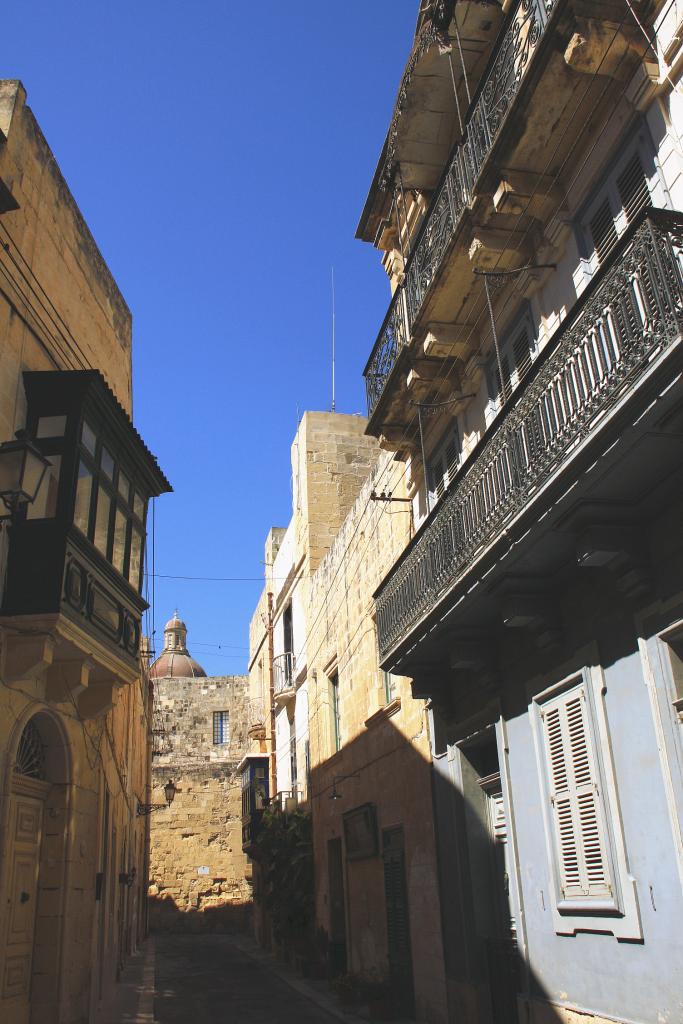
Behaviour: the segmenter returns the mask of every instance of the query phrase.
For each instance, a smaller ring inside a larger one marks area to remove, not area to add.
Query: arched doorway
[[[6,912],[3,916],[5,956],[0,995],[0,1018],[7,1024],[45,1024],[58,1019],[60,973],[68,799],[68,769],[66,745],[61,729],[51,715],[40,711],[23,725],[11,764],[5,858]]]

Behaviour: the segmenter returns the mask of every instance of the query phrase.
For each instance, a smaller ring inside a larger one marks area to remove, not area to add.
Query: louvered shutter
[[[445,489],[444,476],[444,460],[440,452],[432,458],[429,467],[429,479],[430,491],[436,498],[440,498],[443,494]]]
[[[649,205],[651,201],[647,180],[638,154],[636,152],[617,179],[617,187],[628,224],[632,221],[642,209]]]
[[[458,441],[457,434],[449,442],[445,449],[445,458],[448,483],[450,484],[457,471],[459,458]]]
[[[503,389],[501,385],[501,379],[497,360],[496,358],[493,373],[493,381],[495,392],[492,397],[498,406],[500,407],[503,403],[511,394],[511,372],[509,359],[507,355],[502,355],[500,360],[503,374],[503,381],[505,385],[505,394],[503,394]]]
[[[614,221],[614,216],[608,199],[606,198],[596,211],[589,224],[595,250],[599,262],[603,262],[618,240],[618,236]]]
[[[389,968],[394,991],[404,1008],[407,1016],[411,1016],[414,1008],[413,980],[408,897],[406,878],[403,827],[396,827],[382,832],[383,844],[383,859],[387,925],[387,937]]]
[[[517,382],[521,381],[531,367],[532,361],[532,348],[528,330],[525,326],[515,339],[513,343],[513,354],[515,366],[517,374]]]
[[[550,781],[550,796],[553,812],[562,899],[566,900],[611,897],[612,891],[607,852],[607,839],[603,804],[598,784],[586,691],[583,684],[544,706],[542,714]]]

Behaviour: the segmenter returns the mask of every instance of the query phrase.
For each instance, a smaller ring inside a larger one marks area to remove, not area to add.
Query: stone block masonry
[[[154,757],[152,802],[163,802],[163,787],[170,777],[178,790],[170,808],[153,812],[151,823],[150,876],[150,925],[160,930],[223,931],[246,925],[252,900],[250,863],[242,851],[240,779],[235,770],[247,746],[248,684],[245,676],[194,678],[168,678],[155,680],[155,726],[163,731],[157,737],[158,754]]]

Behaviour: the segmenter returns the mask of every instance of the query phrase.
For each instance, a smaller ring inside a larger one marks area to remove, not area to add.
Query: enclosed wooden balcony
[[[7,685],[34,686],[38,698],[75,705],[82,718],[102,714],[112,706],[117,687],[133,682],[140,674],[141,619],[147,604],[142,595],[147,506],[150,498],[171,489],[169,483],[98,371],[25,372],[24,376],[27,405],[27,430],[51,465],[34,502],[17,511],[11,526],[7,578],[0,614],[2,638],[2,676]]]
[[[407,258],[403,282],[396,290],[365,369],[370,434],[384,437],[387,447],[401,448],[411,419],[410,402],[436,396],[447,371],[449,393],[470,390],[471,358],[480,347],[478,320],[482,305],[482,283],[473,270],[511,269],[558,256],[545,233],[549,221],[563,211],[563,170],[579,159],[588,143],[584,129],[598,110],[605,110],[644,57],[643,38],[638,36],[623,0],[610,0],[597,6],[578,0],[518,0],[505,6],[508,16],[487,69],[467,111],[464,136],[457,141]]]
[[[265,755],[254,755],[250,754],[245,756],[236,769],[241,779],[242,809],[242,850],[254,858],[258,852],[256,842],[262,821],[264,810],[269,801],[269,757]]]
[[[464,465],[375,594],[381,664],[386,670],[419,676],[428,664],[453,663],[454,638],[458,632],[503,620],[509,625],[536,623],[542,632],[551,617],[549,603],[538,592],[561,566],[603,564],[628,559],[629,525],[637,526],[666,506],[668,491],[680,492],[683,457],[683,215],[649,209],[633,223]],[[507,605],[502,599],[504,580],[523,580],[523,595],[507,594]],[[629,586],[638,586],[638,571],[629,574]],[[612,529],[609,513],[620,520]]]

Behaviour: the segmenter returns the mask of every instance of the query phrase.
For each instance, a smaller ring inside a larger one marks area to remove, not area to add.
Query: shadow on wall
[[[315,859],[317,952],[339,1002],[375,1020],[459,1021],[463,1024],[518,1024],[528,1016],[523,1004],[531,999],[543,1004],[542,1024],[558,1024],[562,1020],[524,960],[520,941],[517,902],[494,728],[483,729],[464,753],[470,778],[462,792],[428,762],[388,718],[366,731],[312,771],[311,785]],[[435,835],[433,806],[439,807],[439,835]]]
[[[203,904],[199,909],[192,907],[185,909],[179,908],[172,896],[149,894],[148,899],[150,932],[159,932],[219,934],[251,930],[253,903],[249,902],[240,902],[234,901],[212,905]]]

